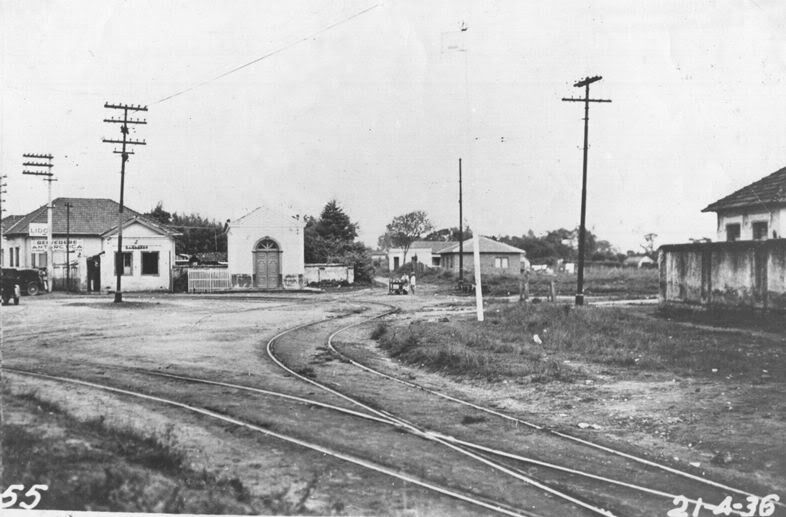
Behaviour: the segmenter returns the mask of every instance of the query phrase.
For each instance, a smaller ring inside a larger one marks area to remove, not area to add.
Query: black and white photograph
[[[7,517],[133,517],[168,515],[630,517],[786,517],[786,5],[774,0],[628,2],[621,0],[0,0],[0,512]]]

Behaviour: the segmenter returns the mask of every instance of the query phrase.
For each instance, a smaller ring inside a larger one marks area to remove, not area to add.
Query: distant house
[[[53,201],[53,233],[52,237],[53,259],[51,266],[54,288],[64,288],[67,267],[73,284],[72,289],[92,291],[111,291],[116,287],[115,278],[119,204],[109,199],[81,198],[58,198]],[[125,206],[123,216],[122,278],[122,291],[171,290],[171,269],[175,259],[175,238],[179,233],[152,220]],[[4,229],[3,263],[6,267],[47,269],[48,243],[47,206],[42,206],[18,219]]]
[[[480,253],[481,274],[502,274],[519,275],[522,268],[529,268],[529,262],[526,258],[526,251],[481,235],[478,242]],[[439,251],[441,258],[441,268],[455,272],[459,272],[459,265],[460,247],[458,242]],[[463,242],[463,267],[466,272],[474,270],[473,237]]]
[[[786,167],[785,167],[707,206],[702,212],[715,212],[717,216],[717,237],[718,241],[761,240],[772,238],[781,238],[786,230]]]
[[[656,267],[656,261],[646,255],[642,255],[634,254],[626,257],[622,264],[625,267],[645,268]]]
[[[409,263],[415,261],[428,267],[440,267],[442,258],[440,254],[441,250],[457,244],[455,241],[433,241],[417,240],[412,243],[407,251],[406,258]],[[404,252],[403,248],[390,248],[387,253],[389,270],[392,271],[398,268],[404,264]]]

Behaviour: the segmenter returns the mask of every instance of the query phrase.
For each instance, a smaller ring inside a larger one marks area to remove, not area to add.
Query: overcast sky
[[[119,157],[101,137],[119,137],[118,125],[103,124],[105,102],[148,105],[148,123],[131,136],[148,140],[128,162],[125,198],[129,207],[146,212],[160,200],[169,211],[194,212],[217,220],[234,219],[264,204],[291,206],[295,212],[317,215],[326,201],[335,197],[360,227],[362,240],[372,246],[393,217],[418,208],[427,211],[437,227],[458,225],[457,158],[463,157],[467,222],[485,234],[519,234],[579,225],[583,104],[562,102],[562,97],[583,95],[572,83],[588,75],[604,76],[590,88],[593,97],[613,99],[613,103],[591,105],[587,226],[623,251],[637,248],[646,232],[658,233],[658,244],[715,236],[715,215],[700,212],[707,204],[786,165],[786,5],[766,0],[640,2],[618,1],[399,1],[385,0],[255,1],[155,0],[148,1],[0,0],[2,43],[0,145],[0,173],[8,174],[7,214],[25,213],[47,202],[45,182],[22,174],[22,152],[54,154],[54,196],[119,198]],[[213,78],[284,47],[281,51],[217,80]],[[458,38],[466,53],[446,48]]]

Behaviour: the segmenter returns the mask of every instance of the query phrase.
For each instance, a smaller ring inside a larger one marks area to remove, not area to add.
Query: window
[[[739,240],[740,236],[740,224],[726,224],[726,241],[731,242]]]
[[[128,276],[132,275],[132,252],[122,252],[122,267],[121,276]],[[118,254],[119,253],[115,252],[115,275],[117,275]]]
[[[762,240],[767,238],[768,226],[768,222],[753,222],[752,225],[753,240]]]
[[[497,268],[508,268],[509,266],[509,258],[507,257],[495,257],[495,263],[494,267]]]
[[[159,252],[141,252],[142,270],[142,275],[159,275]]]
[[[43,268],[47,267],[47,253],[46,252],[42,253],[33,253],[31,256],[31,266],[34,268],[38,267],[39,268]]]

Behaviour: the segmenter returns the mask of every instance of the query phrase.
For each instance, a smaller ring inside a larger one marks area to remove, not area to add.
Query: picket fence
[[[198,269],[190,268],[187,270],[188,280],[188,292],[193,293],[216,292],[231,289],[232,285],[231,281],[231,277],[227,269]]]

